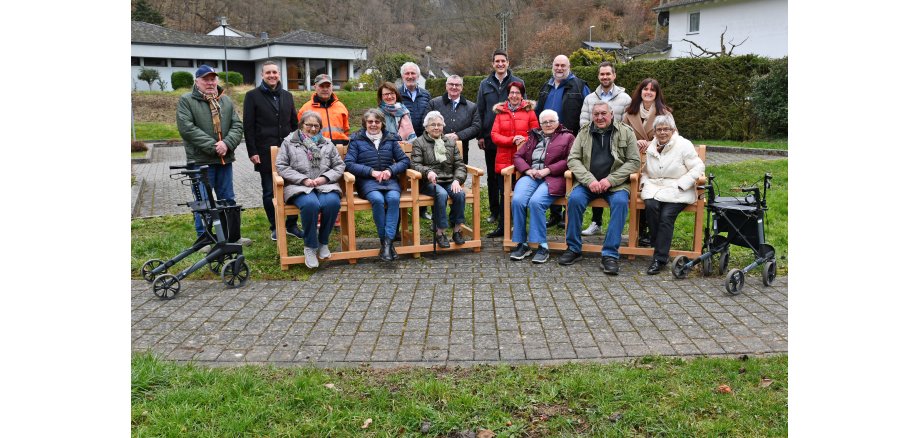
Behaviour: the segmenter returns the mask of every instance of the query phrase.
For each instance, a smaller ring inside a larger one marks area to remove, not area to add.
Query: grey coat
[[[336,147],[329,139],[323,138],[320,146],[320,162],[316,165],[308,159],[306,146],[300,140],[299,131],[294,131],[285,138],[279,150],[276,160],[277,172],[284,180],[284,198],[286,202],[295,195],[301,193],[311,193],[314,187],[309,187],[302,185],[303,179],[313,179],[323,176],[328,179],[328,183],[315,187],[320,193],[336,192],[341,196],[341,191],[338,182],[342,177],[345,170],[345,164],[341,158]]]
[[[437,183],[452,183],[454,179],[463,185],[467,177],[467,173],[466,166],[463,162],[460,156],[460,152],[455,143],[445,142],[446,152],[446,159],[443,163],[439,163],[436,158],[434,150],[434,141],[425,132],[422,136],[418,137],[412,141],[412,147],[411,168],[421,173],[423,181],[427,181],[427,175],[429,171],[434,171],[437,176]]]

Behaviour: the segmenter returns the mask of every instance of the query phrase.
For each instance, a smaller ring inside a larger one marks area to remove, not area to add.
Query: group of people
[[[498,49],[491,56],[493,70],[480,84],[475,103],[462,97],[463,79],[455,75],[446,78],[446,93],[435,98],[418,85],[419,67],[410,61],[401,66],[402,85],[384,81],[377,90],[377,106],[362,113],[360,130],[350,134],[348,109],[335,95],[331,78],[324,73],[314,77],[314,92],[297,112],[292,95],[281,87],[279,67],[271,60],[262,65],[262,83],[244,96],[244,118],[240,121],[229,98],[217,84],[217,71],[206,65],[197,69],[194,89],[180,98],[176,119],[190,163],[209,166],[208,177],[218,197],[233,204],[232,167],[234,149],[245,138],[247,154],[261,178],[263,203],[273,241],[277,238],[269,147],[280,144],[276,162],[278,173],[284,180],[284,201],[299,208],[303,230],[297,226],[297,215],[285,218],[285,232],[304,240],[305,265],[314,268],[331,254],[327,243],[339,212],[341,193],[338,182],[346,170],[355,175],[357,195],[369,201],[380,241],[380,258],[388,262],[398,258],[393,242],[399,239],[399,175],[411,168],[421,174],[420,192],[435,198],[431,213],[419,212],[427,220],[434,216],[435,242],[442,249],[465,242],[460,229],[464,222],[466,168],[470,140],[476,139],[486,158],[489,213],[487,221],[498,225],[487,237],[504,235],[501,170],[512,165],[522,176],[515,182],[511,208],[512,240],[519,245],[511,252],[511,260],[549,261],[546,228],[566,224],[566,249],[557,262],[568,266],[581,259],[582,237],[602,231],[603,209],[593,208],[591,224],[581,230],[583,215],[589,202],[602,197],[610,208],[610,217],[600,261],[605,274],[618,274],[620,236],[627,218],[629,175],[640,170],[640,154],[645,153],[640,189],[647,215],[640,220],[641,242],[656,249],[647,274],[657,274],[667,262],[676,215],[696,198],[695,182],[705,169],[690,141],[681,137],[656,79],[644,79],[631,96],[615,83],[615,67],[605,61],[598,70],[599,85],[592,93],[585,81],[572,74],[567,56],[559,55],[553,61],[553,77],[540,88],[537,101],[528,100],[524,81],[512,74],[507,53]],[[575,187],[569,195],[566,212],[552,203],[565,194],[564,173],[569,169],[575,177]],[[197,214],[194,222],[199,235],[205,231]],[[411,157],[401,148],[404,141],[412,144]],[[343,160],[335,145],[348,145]],[[448,198],[453,205],[447,214]]]

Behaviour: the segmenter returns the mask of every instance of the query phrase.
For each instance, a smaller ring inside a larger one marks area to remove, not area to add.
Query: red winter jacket
[[[493,110],[496,114],[491,133],[492,140],[497,147],[495,163],[495,172],[500,173],[505,167],[513,165],[513,157],[518,148],[512,140],[516,135],[520,135],[527,139],[529,129],[538,128],[539,124],[531,101],[524,99],[518,109],[512,112],[508,107],[508,101],[494,105]]]

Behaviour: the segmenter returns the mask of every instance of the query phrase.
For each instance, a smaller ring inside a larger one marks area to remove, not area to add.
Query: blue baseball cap
[[[213,74],[217,75],[217,71],[212,67],[206,64],[199,67],[195,74],[195,79],[200,78],[209,74]]]

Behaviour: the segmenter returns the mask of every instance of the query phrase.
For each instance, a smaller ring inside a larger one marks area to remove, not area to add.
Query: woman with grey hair
[[[442,248],[449,248],[450,244],[444,231],[448,228],[447,201],[450,197],[452,204],[449,219],[450,224],[453,228],[452,239],[456,244],[461,245],[465,243],[460,230],[465,221],[464,215],[465,207],[465,192],[463,188],[467,175],[466,167],[455,142],[445,140],[443,135],[444,127],[444,118],[439,111],[429,111],[423,120],[424,134],[412,141],[411,167],[421,173],[424,180],[421,185],[420,192],[435,198],[433,209],[436,233],[435,242]]]
[[[658,274],[667,263],[676,219],[679,213],[689,204],[696,202],[697,196],[696,187],[698,178],[705,173],[705,165],[698,155],[692,143],[678,134],[675,121],[671,114],[655,116],[653,124],[655,138],[649,142],[646,152],[646,162],[641,171],[640,186],[640,195],[645,204],[645,213],[650,231],[651,242],[654,249],[653,260],[647,270],[648,275]]]
[[[333,143],[322,135],[322,120],[319,114],[312,111],[304,112],[297,129],[285,138],[279,150],[276,160],[277,171],[284,181],[284,203],[296,205],[300,210],[302,222],[304,226],[304,245],[305,265],[311,269],[319,266],[318,259],[328,259],[331,255],[328,245],[330,235],[340,208],[341,190],[338,183],[345,170],[345,165]],[[319,219],[319,228],[310,224],[316,224]]]
[[[355,185],[359,196],[369,201],[372,207],[372,214],[381,243],[380,258],[385,261],[393,261],[399,257],[392,243],[397,231],[401,191],[398,176],[408,169],[410,162],[399,143],[400,139],[393,133],[384,128],[384,115],[379,109],[371,108],[362,115],[362,130],[352,134],[345,160],[346,170],[355,176]]]

